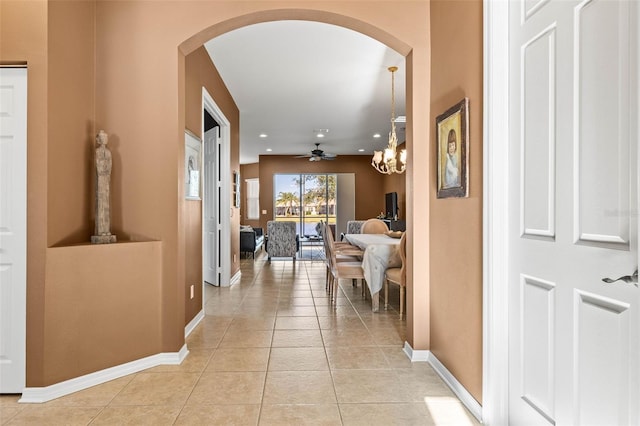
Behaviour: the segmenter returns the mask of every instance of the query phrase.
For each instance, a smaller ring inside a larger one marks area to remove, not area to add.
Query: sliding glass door
[[[330,224],[336,224],[337,201],[337,179],[335,174],[276,174],[274,178],[275,210],[275,220],[289,221],[293,220],[298,223],[298,235],[303,236],[317,236],[320,221],[324,221]]]

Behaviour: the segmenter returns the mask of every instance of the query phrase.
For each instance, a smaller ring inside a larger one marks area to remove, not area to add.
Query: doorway
[[[640,414],[638,407],[638,288],[625,283],[605,284],[602,278],[632,274],[637,265],[637,100],[638,34],[636,28],[640,13],[635,2],[577,2],[548,1],[527,9],[525,4],[486,2],[485,24],[488,47],[485,59],[485,236],[484,401],[483,420],[487,423],[637,424]],[[543,179],[532,178],[537,171]]]
[[[230,200],[230,187],[229,180],[222,178],[230,175],[230,151],[229,147],[230,135],[230,123],[204,87],[202,92],[203,130],[203,164],[202,237],[202,253],[203,287],[206,283],[216,286],[230,286],[230,237],[230,215],[224,214],[231,211]]]

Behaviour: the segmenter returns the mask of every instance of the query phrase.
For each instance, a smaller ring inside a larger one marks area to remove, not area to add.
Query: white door
[[[622,282],[606,284],[601,278],[632,274],[638,267],[637,190],[638,149],[638,3],[634,0],[555,0],[510,2],[510,202],[509,247],[511,256],[509,274],[509,424],[612,425],[639,424],[638,287]]]
[[[26,221],[27,113],[27,68],[0,68],[0,393],[21,393],[25,387],[26,331]]]
[[[221,216],[219,207],[220,193],[221,188],[220,184],[219,167],[220,128],[216,126],[204,133],[204,155],[203,159],[204,185],[203,210],[203,280],[208,283],[214,285],[220,285],[220,280],[221,264],[220,260],[221,226],[220,222]]]

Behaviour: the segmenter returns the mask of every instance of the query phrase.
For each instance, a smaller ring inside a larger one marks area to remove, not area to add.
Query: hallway
[[[325,269],[324,262],[275,260],[270,265],[263,254],[256,260],[242,259],[242,281],[230,288],[206,287],[206,317],[187,339],[189,354],[181,366],[161,366],[122,378],[43,404],[17,404],[17,396],[0,396],[0,423],[9,425],[36,424],[101,425],[105,424],[196,425],[471,425],[479,423],[462,405],[427,363],[411,363],[402,350],[406,323],[398,317],[398,290],[392,286],[389,310],[371,313],[371,299],[363,300],[360,287],[354,288],[345,280],[336,305],[330,305],[324,286]]]

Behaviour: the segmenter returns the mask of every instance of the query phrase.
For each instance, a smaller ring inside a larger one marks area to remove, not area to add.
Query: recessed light
[[[262,133],[258,135],[260,136],[258,137],[262,138],[266,138],[269,136],[265,133]]]
[[[322,128],[318,129],[314,129],[313,132],[316,136],[318,138],[324,138],[325,136],[329,131],[329,129],[325,128]]]
[[[266,151],[268,152],[272,152],[272,149],[271,148],[267,148]]]
[[[362,148],[361,148],[357,150],[359,151],[357,152],[363,152],[366,150]]]
[[[377,133],[372,136],[375,138],[380,138],[381,136],[381,134]]]

